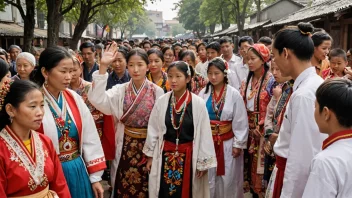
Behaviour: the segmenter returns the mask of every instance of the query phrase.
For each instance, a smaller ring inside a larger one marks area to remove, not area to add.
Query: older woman
[[[20,80],[18,79],[25,80],[31,80],[32,76],[31,74],[34,69],[36,64],[36,60],[34,56],[30,53],[26,52],[21,52],[17,57],[16,61],[17,75],[13,76],[12,78],[15,80]]]

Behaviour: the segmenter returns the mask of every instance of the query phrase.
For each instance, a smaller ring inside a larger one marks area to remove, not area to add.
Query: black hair
[[[260,104],[259,106],[260,98],[260,94],[263,84],[265,77],[268,72],[270,68],[268,64],[263,59],[259,53],[253,48],[251,48],[247,51],[253,51],[264,63],[264,73],[261,79],[260,85],[258,89],[257,98],[257,109],[253,110],[255,111],[259,111],[259,110]],[[246,84],[244,92],[245,93],[243,97],[244,97],[244,101],[246,101],[246,95],[250,79],[253,77],[254,73],[253,71],[249,71],[249,73],[247,77]]]
[[[195,73],[192,67],[187,64],[186,62],[182,61],[176,61],[172,63],[171,63],[168,68],[167,70],[167,74],[169,72],[171,68],[175,67],[184,74],[186,78],[190,77],[192,79],[187,83],[187,88],[190,92],[192,89],[192,84],[191,86],[192,81],[191,83],[193,77]],[[191,76],[189,76],[187,73],[189,67],[191,74]]]
[[[119,52],[123,55],[125,59],[127,59],[128,51],[128,49],[127,48],[123,46],[119,46],[119,48],[117,52]]]
[[[7,94],[4,99],[4,102],[2,108],[0,112],[0,121],[1,119],[0,126],[0,130],[2,130],[5,126],[10,124],[10,118],[6,111],[5,105],[10,104],[15,108],[18,108],[21,103],[25,101],[26,95],[30,92],[36,89],[39,91],[39,86],[34,83],[30,81],[22,80],[14,80],[10,86],[9,92]]]
[[[219,54],[221,50],[221,47],[219,43],[220,42],[213,41],[215,42],[212,42],[206,46],[206,50],[211,49],[212,49],[218,52]]]
[[[308,61],[312,58],[314,51],[314,46],[313,41],[310,36],[310,31],[311,33],[314,29],[314,28],[310,23],[306,23],[300,22],[297,27],[295,26],[290,26],[283,29],[282,29],[275,34],[273,47],[277,49],[280,55],[282,53],[284,48],[286,48],[292,50],[293,52],[299,60]]]
[[[142,46],[143,48],[145,44],[150,44],[148,45],[152,46],[151,42],[147,40],[146,39],[143,43],[142,41]]]
[[[334,112],[338,121],[341,126],[348,128],[352,127],[352,113],[351,115],[352,109],[352,81],[345,79],[331,79],[322,83],[319,87],[316,92],[316,99],[319,106],[319,112],[321,113],[325,107]]]
[[[95,49],[104,49],[104,45],[101,43],[99,43],[95,45]]]
[[[333,40],[330,35],[323,30],[321,31],[319,31],[313,34],[311,37],[313,41],[314,45],[314,47],[318,47],[320,45],[325,41],[333,41]]]
[[[164,58],[163,54],[160,50],[153,48],[149,50],[148,51],[147,53],[149,58],[149,55],[154,54],[156,54],[162,61],[164,64]]]
[[[191,60],[191,61],[195,63],[196,59],[194,52],[191,50],[184,50],[186,51],[181,51],[179,56],[179,60],[183,61],[182,59],[188,56],[190,56]],[[195,68],[195,65],[194,66]]]
[[[209,69],[209,68],[213,66],[217,68],[223,72],[225,75],[226,66],[224,61],[219,58],[215,58],[209,62],[208,67],[208,71]],[[205,94],[207,94],[209,90],[209,87],[212,85],[210,81],[209,81],[206,86]],[[227,84],[228,84],[228,78],[226,74],[224,78],[224,83]]]
[[[233,43],[232,39],[228,36],[224,36],[222,37],[221,37],[219,41],[220,45],[225,44],[223,43],[228,43],[232,44]]]
[[[4,60],[0,59],[0,82],[9,72],[9,65]]]
[[[181,47],[182,49],[182,47],[181,43],[175,42],[177,43],[175,43],[171,46],[174,48],[177,46]]]
[[[157,46],[157,47],[161,48],[161,46],[159,44],[155,43],[153,43],[151,47]]]
[[[95,45],[91,42],[85,42],[81,44],[79,48],[82,53],[82,50],[86,48],[89,48],[93,51],[91,52],[95,52]]]
[[[202,46],[204,46],[206,49],[207,44],[204,42],[202,42],[198,44],[197,47],[197,52],[199,52],[199,48]]]
[[[238,42],[238,46],[241,47],[241,44],[247,42],[251,45],[255,44],[254,43],[253,39],[251,38],[253,37],[248,36],[244,36],[240,38]]]
[[[132,56],[136,55],[137,56],[141,57],[143,60],[147,65],[149,64],[148,55],[144,50],[137,48],[138,49],[133,49],[128,53],[126,61],[127,61],[128,64],[128,62]]]
[[[258,40],[258,43],[261,43],[265,45],[271,45],[272,43],[272,39],[270,37],[264,36],[262,37]]]
[[[171,50],[175,56],[174,51],[171,47],[167,46],[166,46],[162,49],[162,53],[165,54],[167,50]]]
[[[331,50],[329,54],[329,57],[330,59],[334,57],[340,57],[344,59],[346,62],[347,60],[347,56],[345,51],[341,49],[337,48],[332,50]]]
[[[50,71],[54,68],[64,59],[72,59],[73,61],[72,55],[65,48],[58,46],[52,46],[54,47],[49,47],[44,50],[41,54],[39,60],[39,66],[34,75],[34,77],[33,81],[37,83],[41,87],[45,81],[45,79],[41,71],[44,67],[46,71]]]

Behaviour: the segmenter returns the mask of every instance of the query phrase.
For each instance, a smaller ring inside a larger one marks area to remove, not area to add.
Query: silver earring
[[[11,125],[13,121],[13,117],[10,116],[9,118]]]

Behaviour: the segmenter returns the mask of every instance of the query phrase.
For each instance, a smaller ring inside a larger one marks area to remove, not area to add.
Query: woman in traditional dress
[[[227,74],[228,70],[227,62],[221,58],[215,58],[209,62],[208,71],[208,76],[209,82],[206,87],[200,92],[199,96],[205,100],[209,116],[218,165],[216,170],[215,168],[209,170],[209,177],[211,197],[216,198],[239,198],[243,197],[243,149],[247,148],[248,128],[248,122],[246,109],[240,93],[234,88],[228,84]]]
[[[43,96],[37,85],[29,81],[17,80],[19,81],[5,81],[0,88],[0,149],[0,197],[10,197],[43,198],[63,197],[70,198],[70,193],[62,170],[61,165],[52,142],[48,137],[35,131],[40,127],[44,113],[43,105],[44,103]]]
[[[149,66],[148,64],[149,70],[147,73],[147,76],[148,80],[154,83],[164,90],[164,93],[168,92],[170,89],[169,83],[168,83],[167,79],[167,75],[162,69],[164,62],[164,57],[161,51],[157,49],[151,49],[146,53],[148,54]]]
[[[80,95],[68,88],[72,77],[73,63],[73,59],[67,50],[61,47],[49,47],[43,51],[39,59],[40,71],[36,72],[35,80],[43,89],[45,104],[44,109],[46,113],[43,120],[42,126],[40,131],[51,138],[62,165],[63,169],[71,194],[72,198],[84,197],[89,198],[94,197],[103,197],[103,189],[100,183],[102,174],[105,167],[105,158],[93,117]]]
[[[315,66],[317,74],[321,76],[322,72],[330,67],[330,63],[327,57],[331,48],[333,40],[330,35],[323,30],[315,33],[310,37],[312,38],[314,45],[314,53],[311,59],[311,62],[313,66]],[[311,34],[310,32],[307,34]]]
[[[168,46],[167,46],[163,48],[162,51],[164,58],[164,64],[162,69],[165,73],[167,70],[167,69],[172,62],[173,62],[175,57],[174,52],[172,48]]]
[[[264,174],[263,178],[265,187],[267,187],[266,194],[266,198],[272,197],[273,183],[269,183],[270,178],[275,166],[275,156],[273,151],[273,147],[277,139],[283,120],[287,105],[293,90],[293,81],[291,77],[283,77],[275,61],[273,59],[271,62],[271,70],[275,80],[275,84],[273,90],[273,95],[267,107],[267,111],[265,120],[264,124],[265,136],[265,143],[264,150],[266,155],[265,158],[265,163]]]
[[[88,94],[88,98],[95,107],[106,115],[112,115],[116,121],[115,124],[116,128],[115,135],[116,154],[111,169],[111,184],[113,188],[114,197],[148,197],[148,174],[146,168],[146,159],[143,154],[142,150],[147,134],[147,128],[149,117],[155,102],[164,92],[161,88],[146,79],[146,73],[148,69],[148,58],[147,53],[139,49],[133,49],[128,55],[127,59],[128,70],[132,80],[126,84],[117,85],[106,91],[105,91],[108,75],[106,72],[108,66],[116,57],[117,44],[113,43],[105,53],[102,58],[99,70],[93,73],[93,85]]]
[[[198,95],[201,90],[207,85],[208,81],[208,79],[204,77],[200,74],[196,72],[192,78],[191,82],[192,88],[191,92],[197,95]],[[180,53],[180,60],[185,62],[189,64],[192,68],[191,69],[195,70],[195,57],[196,57],[193,51],[189,50],[187,50]]]
[[[250,71],[246,81],[242,83],[241,90],[241,94],[244,100],[247,109],[249,128],[249,133],[247,147],[245,151],[244,179],[245,183],[244,184],[245,192],[247,192],[251,189],[256,194],[260,197],[263,197],[263,192],[266,192],[263,188],[262,182],[264,171],[264,160],[265,154],[263,149],[264,139],[264,121],[265,119],[267,106],[271,98],[269,87],[274,79],[272,75],[269,71],[269,67],[267,63],[270,59],[270,51],[264,44],[255,44],[247,51],[248,65]]]
[[[189,65],[184,62],[178,61],[171,64],[168,69],[168,79],[171,85],[173,91],[165,94],[157,100],[150,116],[148,127],[148,136],[143,151],[148,157],[148,161],[147,168],[150,172],[149,177],[149,197],[153,198],[160,197],[166,198],[173,197],[185,198],[190,197],[197,198],[195,197],[209,198],[210,196],[207,170],[216,167],[216,158],[210,130],[209,117],[203,99],[190,92],[191,86],[192,71]]]
[[[34,56],[30,53],[26,52],[23,52],[19,54],[16,59],[16,65],[17,73],[16,75],[12,77],[12,79],[17,80],[21,79],[24,80],[32,80],[33,73],[32,75],[32,73],[35,68],[36,64],[36,61]]]

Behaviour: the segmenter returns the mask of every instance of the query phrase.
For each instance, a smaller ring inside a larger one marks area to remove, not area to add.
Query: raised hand
[[[117,53],[116,53],[118,49],[117,44],[118,43],[114,42],[108,46],[107,47],[106,51],[104,51],[104,52],[101,59],[99,67],[99,74],[105,74],[107,70],[109,65],[116,59],[117,55]]]

